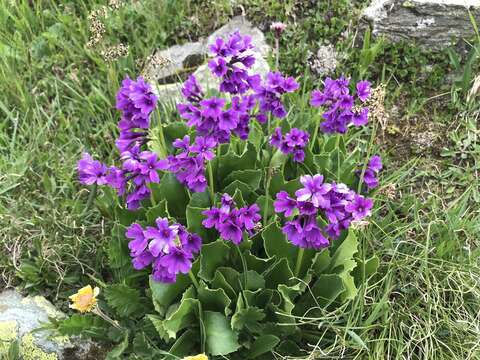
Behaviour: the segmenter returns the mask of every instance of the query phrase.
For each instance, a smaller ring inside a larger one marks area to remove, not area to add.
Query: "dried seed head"
[[[119,44],[117,45],[111,46],[101,51],[101,54],[104,59],[104,61],[108,62],[112,62],[120,58],[120,57],[124,57],[128,55],[129,49],[129,45]]]

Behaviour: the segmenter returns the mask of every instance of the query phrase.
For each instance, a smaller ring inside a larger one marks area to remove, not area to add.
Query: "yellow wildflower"
[[[182,359],[183,360],[208,360],[208,357],[204,354],[200,354],[193,356],[189,356]]]
[[[96,298],[99,293],[99,288],[95,287],[94,289],[89,285],[82,288],[75,294],[69,297],[73,303],[69,307],[73,309],[77,310],[83,313],[92,311],[92,309],[96,306],[97,302]]]

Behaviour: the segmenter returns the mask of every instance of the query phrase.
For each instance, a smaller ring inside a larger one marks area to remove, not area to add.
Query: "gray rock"
[[[311,55],[309,58],[309,64],[313,72],[321,76],[329,75],[329,74],[333,73],[338,65],[338,55],[332,44],[327,46],[320,46],[315,56]]]
[[[182,99],[180,90],[183,82],[188,76],[193,73],[204,90],[218,88],[219,80],[210,73],[207,64],[210,55],[209,46],[214,43],[217,37],[227,38],[232,33],[238,30],[243,35],[250,35],[255,46],[253,53],[256,59],[252,72],[258,73],[264,76],[270,69],[266,59],[270,50],[263,33],[242,16],[238,16],[231,19],[228,23],[217,30],[205,39],[201,39],[197,42],[174,46],[168,49],[158,50],[148,61],[144,71],[144,76],[152,84],[160,102],[173,104]]]
[[[10,342],[17,340],[20,342],[20,353],[25,360],[34,359],[50,360],[63,359],[63,354],[66,349],[77,348],[84,353],[86,347],[90,346],[87,342],[70,339],[66,337],[52,337],[52,334],[46,330],[37,330],[44,324],[49,322],[49,318],[61,319],[65,317],[65,314],[58,310],[47,300],[40,296],[29,297],[24,297],[15,290],[7,290],[0,293],[0,359],[7,350]]]
[[[396,42],[402,40],[414,40],[419,44],[435,49],[440,49],[456,43],[460,39],[474,36],[474,30],[470,20],[468,11],[470,10],[478,23],[480,24],[480,0],[373,0],[369,7],[364,10],[362,20],[370,25],[375,36],[383,35],[390,40]]]

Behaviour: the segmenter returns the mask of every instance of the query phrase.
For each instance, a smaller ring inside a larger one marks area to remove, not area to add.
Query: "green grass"
[[[19,285],[29,291],[45,294],[66,311],[66,297],[89,280],[88,275],[101,276],[105,257],[103,247],[110,225],[96,212],[81,216],[88,194],[76,181],[76,162],[85,148],[107,161],[115,158],[113,144],[118,116],[113,107],[115,92],[121,79],[127,74],[134,75],[139,72],[135,62],[152,53],[154,49],[206,35],[240,11],[225,1],[212,1],[199,5],[193,1],[142,1],[127,6],[108,16],[105,44],[125,43],[130,45],[130,56],[111,63],[104,63],[98,49],[88,49],[88,12],[104,3],[99,1],[2,1],[0,5],[0,170],[0,285]],[[321,349],[308,349],[326,358],[350,357],[364,359],[476,359],[480,357],[480,274],[479,259],[480,203],[478,107],[464,105],[465,94],[455,88],[453,101],[448,94],[451,88],[438,87],[451,69],[462,75],[462,65],[452,66],[445,56],[421,51],[413,47],[387,44],[380,49],[381,66],[367,66],[366,76],[371,80],[388,82],[390,110],[396,105],[400,108],[389,120],[386,139],[378,144],[390,158],[383,179],[383,189],[395,185],[394,198],[386,198],[381,188],[377,195],[377,210],[362,237],[365,258],[376,253],[380,258],[380,270],[362,290],[357,299],[342,310],[306,321],[317,323],[325,332]],[[362,2],[339,1],[334,8],[328,0],[314,5],[308,1],[268,2],[249,0],[239,2],[257,25],[266,29],[270,20],[283,20],[291,24],[282,44],[281,69],[293,75],[303,75],[305,54],[317,46],[318,39],[329,39],[346,55],[339,70],[355,76],[361,52],[351,46],[351,27]],[[425,123],[434,123],[439,139],[432,150],[415,143],[408,134],[425,132]],[[433,62],[432,77],[421,79],[422,67]],[[448,96],[427,100],[446,91]],[[307,90],[319,80],[314,78],[307,85]],[[345,30],[350,30],[346,38],[339,35]],[[407,149],[399,155],[398,148]]]

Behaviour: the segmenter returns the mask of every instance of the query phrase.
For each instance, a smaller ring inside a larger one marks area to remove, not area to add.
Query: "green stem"
[[[200,285],[199,285],[198,281],[195,276],[192,272],[193,271],[189,271],[188,275],[189,275],[190,278],[196,289],[199,289]]]
[[[267,176],[265,190],[265,202],[264,206],[263,223],[263,227],[266,227],[268,220],[268,207],[269,189],[271,180],[271,176],[272,170],[270,166],[267,170]]]
[[[298,277],[299,275],[300,270],[304,253],[304,248],[299,248],[299,251],[297,255],[295,270],[295,276]]]
[[[248,301],[246,297],[243,293],[243,291],[247,289],[247,284],[248,286],[247,280],[247,276],[248,270],[247,266],[246,261],[242,252],[239,246],[235,246],[235,248],[236,248],[241,260],[243,269],[243,281],[242,292],[245,304],[248,308]]]
[[[211,162],[210,160],[207,165],[209,180],[209,187],[211,198],[212,205],[214,205],[215,200],[214,183],[213,172]]]
[[[278,71],[279,69],[279,46],[279,40],[276,36],[275,41],[275,70]]]
[[[86,206],[82,214],[82,216],[86,215],[87,213],[90,209],[96,197],[97,193],[98,187],[97,183],[94,183],[88,198]]]
[[[312,137],[312,139],[310,143],[310,149],[312,152],[314,147],[317,139],[319,127],[320,126],[319,121],[320,123],[320,119],[317,112],[317,116],[318,120],[314,123],[316,124],[315,126],[314,133]]]
[[[337,158],[337,181],[340,182],[340,151],[339,146],[340,140],[340,136],[338,133],[336,136],[336,140]]]

